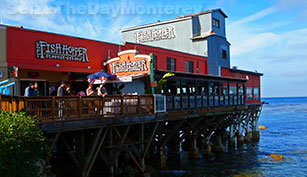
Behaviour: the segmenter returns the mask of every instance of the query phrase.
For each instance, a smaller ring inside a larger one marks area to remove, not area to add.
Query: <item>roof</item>
[[[247,81],[247,79],[237,78],[231,77],[219,76],[207,74],[199,74],[195,73],[179,72],[174,71],[160,70],[155,70],[156,73],[160,73],[163,74],[171,72],[175,74],[175,76],[183,78],[185,77],[189,79],[191,79],[192,76],[193,78],[193,80],[205,80],[222,81],[230,81],[243,83]]]
[[[259,76],[263,76],[263,73],[258,73],[257,71],[255,72],[243,70],[235,69],[228,69],[232,72],[237,72],[247,74],[255,75]]]
[[[191,17],[184,17],[186,18],[174,19],[165,21],[152,23],[138,26],[127,28],[121,30],[121,32],[125,32],[135,30],[144,28],[149,27],[161,25],[175,22],[187,20],[193,18]]]
[[[223,36],[219,35],[214,32],[211,31],[211,32],[203,34],[204,35],[199,35],[191,37],[190,39],[193,40],[199,40],[206,39],[212,36],[215,36],[225,39],[228,44],[231,45],[229,42],[228,40],[227,42],[227,38]]]
[[[176,19],[180,19],[183,18],[196,16],[210,13],[215,12],[220,12],[225,18],[229,18],[228,17],[220,8],[218,9],[214,9],[205,11],[192,14],[184,15],[185,16],[180,16],[176,17]]]
[[[174,19],[161,22],[157,22],[143,25],[127,28],[121,30],[121,32],[125,32],[135,30],[144,28],[149,27],[161,25],[176,22],[190,19],[194,16],[200,15],[207,14],[214,12],[220,12],[225,18],[229,17],[220,9],[211,9],[213,10],[209,10],[192,14],[185,15],[183,16],[179,16]]]
[[[116,45],[120,45],[122,44],[118,44],[110,42],[103,41],[81,37],[70,35],[63,34],[54,32],[51,32],[39,30],[27,28],[25,28],[22,26],[16,26],[0,24],[0,29],[8,29],[6,28],[18,29],[30,31],[39,32],[55,35],[57,35],[61,36],[74,38],[78,39],[87,40],[98,42],[109,44]]]

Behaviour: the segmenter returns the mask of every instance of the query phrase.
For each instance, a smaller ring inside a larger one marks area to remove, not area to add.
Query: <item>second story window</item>
[[[167,58],[167,70],[172,71],[176,71],[176,59],[172,58]]]
[[[193,72],[193,61],[186,61],[185,64],[186,72],[194,73]]]
[[[227,59],[227,51],[223,49],[222,50],[222,57],[223,59]]]
[[[247,100],[252,100],[253,99],[253,95],[252,90],[254,88],[250,87],[247,87],[246,90],[246,94]]]
[[[259,100],[259,88],[255,87],[254,90],[254,98],[255,100]]]
[[[220,28],[220,21],[217,19],[213,18],[212,20],[213,24],[213,27]]]

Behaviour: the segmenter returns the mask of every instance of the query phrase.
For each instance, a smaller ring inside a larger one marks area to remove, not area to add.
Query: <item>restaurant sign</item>
[[[36,42],[36,58],[41,59],[55,59],[71,61],[76,61],[86,63],[84,62],[89,62],[89,59],[87,53],[87,49],[83,47],[79,47],[71,46],[65,44],[59,43],[48,43],[48,42],[40,40]]]
[[[119,76],[128,76],[135,77],[150,74],[150,64],[151,58],[149,55],[139,54],[135,54],[138,52],[135,50],[126,50],[118,53],[118,57],[107,60],[104,64],[108,68],[108,72],[111,74]]]
[[[134,33],[134,38],[136,43],[141,43],[157,41],[163,40],[167,40],[172,39],[176,37],[175,32],[175,31],[174,27],[170,26],[166,26],[166,27],[159,28],[155,28],[144,30],[138,31]]]

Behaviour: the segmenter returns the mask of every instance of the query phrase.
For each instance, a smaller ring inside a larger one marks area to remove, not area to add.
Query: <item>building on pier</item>
[[[221,9],[218,9],[182,16],[172,20],[129,28],[122,30],[123,45],[104,42],[57,34],[27,29],[19,27],[0,25],[0,37],[1,55],[0,64],[2,76],[1,80],[10,79],[16,83],[12,90],[12,95],[23,95],[25,89],[29,83],[34,81],[38,82],[41,96],[48,96],[53,95],[60,80],[69,81],[77,92],[81,90],[85,90],[87,86],[86,75],[105,69],[104,62],[110,58],[115,58],[120,50],[127,50],[136,49],[139,54],[151,54],[154,58],[152,69],[155,71],[165,70],[163,71],[190,73],[189,76],[192,79],[198,75],[213,75],[223,77],[234,77],[246,79],[246,103],[261,103],[260,86],[260,79],[261,73],[241,70],[230,67],[230,60],[229,43],[226,38],[225,21],[227,16]],[[121,91],[125,93],[133,93],[144,94],[147,87],[148,83],[144,77],[138,77],[133,79],[133,83],[125,83],[126,87]],[[174,92],[167,88],[172,82],[168,82],[165,87],[158,93],[175,95],[182,94],[191,94],[184,90],[192,89],[195,93],[196,85],[181,91]],[[239,87],[238,91],[234,86],[230,84],[230,94],[236,94],[243,91]],[[228,92],[222,90],[226,86],[220,86],[222,92]],[[11,72],[14,68],[18,68],[18,71]],[[153,81],[161,79],[156,77]]]
[[[229,43],[226,38],[225,27],[225,21],[226,15],[219,9],[179,17],[173,20],[125,29],[122,31],[124,44],[116,44],[10,26],[0,25],[0,80],[9,79],[17,84],[11,89],[12,96],[0,95],[0,108],[7,111],[24,111],[37,117],[39,127],[43,130],[50,141],[50,150],[46,159],[47,167],[50,163],[54,169],[67,170],[59,173],[63,176],[77,176],[88,177],[96,169],[101,169],[102,176],[116,176],[116,169],[123,169],[127,166],[133,165],[138,169],[138,173],[145,177],[149,166],[156,164],[156,168],[164,168],[166,156],[166,148],[179,152],[181,143],[184,150],[189,152],[189,157],[198,158],[198,153],[208,156],[212,152],[225,151],[225,139],[229,149],[242,146],[243,141],[259,140],[259,131],[257,131],[257,122],[262,108],[260,90],[260,81],[261,73],[241,70],[230,66]],[[137,95],[114,95],[86,97],[79,97],[73,96],[61,97],[51,96],[58,82],[62,80],[70,82],[73,87],[85,90],[88,84],[85,76],[103,69],[118,76],[128,76],[132,78],[132,82],[122,82],[125,86],[122,92],[127,93],[137,92]],[[41,97],[22,97],[24,89],[32,80],[39,83]],[[175,74],[158,88],[156,83],[169,72]],[[52,157],[52,152],[56,153],[57,159]]]

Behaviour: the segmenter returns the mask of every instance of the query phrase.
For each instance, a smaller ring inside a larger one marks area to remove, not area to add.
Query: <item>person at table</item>
[[[66,84],[65,87],[65,91],[64,95],[69,96],[71,96],[72,95],[71,90],[71,85],[70,84]]]
[[[23,95],[27,97],[30,96],[36,96],[35,85],[35,83],[30,83],[28,87],[25,89],[25,94]]]
[[[62,119],[63,121],[63,116],[64,112],[63,107],[64,109],[64,100],[58,100],[58,106],[59,110],[58,111],[58,115],[61,121]],[[57,96],[65,96],[65,91],[66,93],[65,86],[66,85],[64,81],[61,81],[61,83],[57,90]]]
[[[88,88],[86,90],[86,95],[89,96],[95,96],[96,95],[94,90],[93,89],[93,84],[89,84]]]
[[[65,82],[63,81],[61,81],[61,85],[58,87],[57,92],[57,96],[64,96],[66,91],[65,86]]]
[[[103,96],[107,95],[107,91],[103,84],[100,84],[99,88],[98,86],[97,89],[97,95],[99,96]]]

